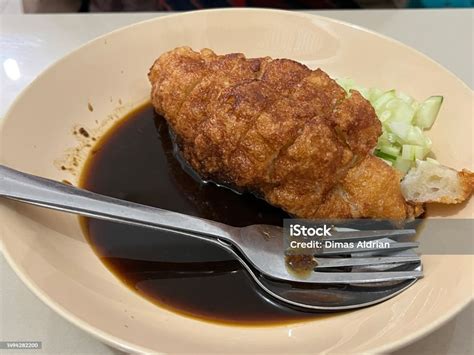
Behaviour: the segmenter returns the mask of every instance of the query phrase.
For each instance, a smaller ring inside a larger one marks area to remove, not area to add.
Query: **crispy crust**
[[[437,200],[432,200],[424,201],[427,203],[435,203],[452,204],[456,204],[461,203],[468,199],[472,195],[474,187],[474,173],[473,173],[466,169],[464,169],[457,173],[458,179],[459,193],[456,195],[447,195]]]
[[[321,218],[325,217],[338,218],[362,218],[368,216],[387,219],[400,220],[410,217],[415,217],[423,213],[423,208],[421,204],[415,204],[411,205],[406,203],[399,186],[401,176],[399,172],[389,166],[381,160],[371,155],[367,155],[365,159],[349,171],[347,175],[342,180],[337,189],[332,190],[327,199],[320,207],[318,214]]]
[[[461,170],[463,171],[458,172],[458,176],[460,180],[460,185],[463,192],[461,197],[462,201],[468,198],[472,195],[474,188],[474,173],[466,169]]]

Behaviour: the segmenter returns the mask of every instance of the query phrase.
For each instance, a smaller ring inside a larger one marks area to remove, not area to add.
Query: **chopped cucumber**
[[[388,120],[392,116],[392,112],[388,110],[386,110],[381,113],[377,113],[378,117],[382,123],[383,123]]]
[[[374,152],[374,155],[381,158],[385,160],[391,161],[395,161],[397,157],[397,156],[385,153],[380,150],[376,149]]]
[[[388,130],[389,130],[395,135],[395,139],[403,144],[406,140],[412,127],[410,124],[402,122],[389,122],[387,126],[388,126]]]
[[[388,110],[392,113],[390,117],[390,122],[400,122],[411,123],[415,114],[415,110],[408,104],[400,99],[391,99],[385,106],[386,110]]]
[[[371,97],[371,92],[370,90],[356,84],[353,79],[349,78],[340,78],[342,79],[337,79],[336,81],[349,95],[351,90],[355,90],[359,92],[365,99],[369,100]]]
[[[419,127],[423,129],[429,129],[433,124],[439,112],[441,105],[443,101],[443,96],[431,96],[423,102],[416,112],[415,117],[415,124]]]
[[[396,135],[390,132],[386,132],[386,136],[388,141],[391,143],[395,143],[397,142],[397,138]]]
[[[379,157],[385,162],[405,174],[414,166],[416,161],[425,160],[434,163],[438,163],[433,159],[427,157],[431,147],[431,140],[425,135],[423,131],[430,128],[433,124],[440,109],[443,100],[443,96],[432,96],[421,103],[417,102],[414,98],[403,92],[395,90],[384,91],[378,88],[366,88],[362,87],[349,78],[336,80],[349,94],[351,90],[357,90],[370,102],[382,124],[382,133],[378,140],[377,147],[373,154]]]
[[[388,154],[392,156],[397,157],[400,153],[401,148],[397,146],[393,145],[384,145],[379,148],[380,151],[384,153]]]
[[[397,98],[401,99],[403,101],[409,105],[413,105],[411,104],[415,101],[414,100],[412,97],[405,93],[400,91],[399,90],[396,94]]]
[[[420,145],[425,145],[425,137],[422,131],[419,127],[415,126],[410,126],[410,127],[407,134],[405,138],[405,142],[409,144]]]
[[[383,146],[394,145],[397,141],[396,136],[392,133],[384,132],[382,134],[378,140],[377,147],[379,147],[379,148]]]
[[[423,160],[428,153],[429,153],[429,149],[428,149],[425,147],[419,146],[415,146],[414,150],[415,159],[418,160]]]
[[[371,102],[376,100],[384,93],[383,90],[376,88],[370,88],[369,91],[369,101],[371,101]]]
[[[401,158],[406,160],[410,160],[413,161],[415,158],[415,147],[417,146],[411,145],[403,145],[402,147],[402,151]]]
[[[413,161],[404,159],[399,156],[395,162],[394,162],[393,166],[400,171],[405,174],[413,167]]]
[[[396,97],[395,94],[395,90],[391,90],[382,94],[382,95],[372,102],[371,103],[374,108],[376,111],[380,111],[388,102]]]
[[[413,161],[418,160],[423,160],[428,152],[428,149],[424,147],[416,145],[411,145],[407,144],[402,146],[402,151],[401,158],[404,159]]]

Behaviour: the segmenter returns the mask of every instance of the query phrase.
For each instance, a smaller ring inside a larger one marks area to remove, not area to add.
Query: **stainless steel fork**
[[[211,242],[231,251],[250,272],[254,269],[271,280],[304,284],[309,285],[313,284],[356,285],[372,283],[389,283],[414,280],[422,276],[419,256],[410,251],[418,245],[413,242],[396,242],[399,236],[409,236],[415,234],[414,230],[350,231],[334,230],[330,238],[325,238],[326,241],[358,241],[380,239],[389,244],[388,248],[377,250],[369,248],[363,250],[359,248],[349,249],[340,248],[322,249],[314,251],[315,268],[303,278],[291,271],[285,260],[285,248],[282,227],[266,225],[254,225],[241,228],[157,208],[142,205],[102,195],[44,178],[17,171],[0,165],[0,196],[52,209],[75,213],[80,215],[174,232]],[[413,266],[397,272],[400,265],[412,264]],[[340,271],[342,267],[352,267],[352,272]],[[353,272],[361,267],[369,271]],[[324,269],[337,269],[333,272],[325,272]],[[343,256],[336,259],[335,255]],[[254,279],[260,279],[253,274]]]

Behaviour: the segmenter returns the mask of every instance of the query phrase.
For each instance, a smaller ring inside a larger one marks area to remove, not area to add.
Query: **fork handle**
[[[187,232],[201,239],[210,239],[214,241],[218,238],[231,240],[231,232],[236,228],[224,224],[166,210],[139,204],[95,193],[66,184],[18,171],[0,164],[0,196],[39,206],[61,211],[70,212],[84,216],[170,231],[179,232]]]

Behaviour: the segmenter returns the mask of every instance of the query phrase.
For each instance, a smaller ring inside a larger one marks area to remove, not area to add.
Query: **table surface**
[[[0,17],[0,61],[4,66],[7,59],[14,59],[19,67],[19,77],[15,80],[8,78],[4,70],[0,70],[0,119],[18,93],[45,68],[71,50],[95,37],[125,25],[166,14],[158,13],[122,13],[118,14],[19,15],[4,15]],[[312,13],[350,22],[394,38],[419,50],[445,66],[472,88],[474,84],[474,40],[474,10],[441,10],[375,10],[341,11],[309,11]],[[59,354],[120,354],[122,353],[105,345],[63,319],[51,310],[32,294],[13,272],[0,254],[0,341],[17,341],[21,340],[42,341],[43,349],[30,353]],[[393,354],[472,354],[474,350],[473,332],[474,308],[472,304],[440,329],[398,351]],[[10,353],[20,353],[14,350]]]

